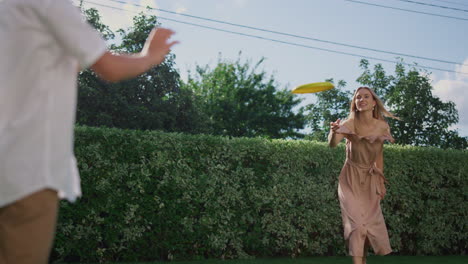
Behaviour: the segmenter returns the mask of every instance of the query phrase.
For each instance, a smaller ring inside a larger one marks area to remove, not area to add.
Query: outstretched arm
[[[330,122],[330,131],[328,137],[328,143],[331,148],[336,147],[339,143],[344,137],[344,136],[345,135],[336,133],[336,132],[340,126],[341,119],[338,119],[334,122]]]
[[[108,51],[96,61],[96,63],[90,68],[94,71],[102,78],[108,81],[114,82],[130,78],[135,77],[149,70],[150,68],[163,62],[166,56],[169,52],[172,46],[178,43],[177,41],[167,42],[174,33],[172,30],[161,28],[154,28],[151,32],[141,52],[136,54],[114,54]]]

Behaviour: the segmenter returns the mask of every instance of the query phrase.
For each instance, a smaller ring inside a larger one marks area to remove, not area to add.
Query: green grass
[[[191,264],[350,264],[352,262],[350,257],[312,257],[308,258],[301,258],[293,259],[287,258],[265,259],[243,260],[211,260],[189,261],[156,262],[120,263],[112,263],[115,264]],[[372,256],[368,258],[367,264],[442,264],[468,264],[468,256],[388,256],[382,257],[376,256]]]

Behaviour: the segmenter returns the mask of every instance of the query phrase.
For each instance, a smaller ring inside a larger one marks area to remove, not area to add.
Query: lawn
[[[162,263],[171,264],[352,264],[351,258],[347,257],[311,257],[309,258],[302,258],[294,259],[286,258],[266,259],[244,260],[212,260],[190,261],[155,262],[111,263],[114,264],[164,264]],[[468,256],[387,256],[385,257],[373,256],[368,258],[367,264],[442,264],[468,264]]]

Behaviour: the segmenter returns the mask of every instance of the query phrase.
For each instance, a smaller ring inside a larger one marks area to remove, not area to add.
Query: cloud
[[[456,73],[455,75],[446,75],[438,81],[435,81],[434,88],[434,94],[444,101],[451,101],[455,103],[458,111],[459,117],[459,123],[453,127],[458,129],[462,136],[468,136],[468,70],[468,66],[460,65],[462,66],[457,66],[455,70],[458,72],[463,72],[467,74]],[[463,63],[468,65],[468,57]]]
[[[235,3],[237,7],[245,7],[247,4],[247,0],[235,0]]]
[[[459,80],[468,81],[468,57],[463,63],[463,65],[457,66],[456,67],[456,71],[459,72],[465,73],[466,74],[457,73],[456,75],[456,79]]]
[[[176,13],[181,14],[185,13],[187,12],[187,8],[182,6],[180,6],[176,8]]]

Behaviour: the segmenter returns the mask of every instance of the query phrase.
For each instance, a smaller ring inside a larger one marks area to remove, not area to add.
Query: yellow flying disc
[[[318,82],[314,83],[311,83],[298,86],[291,92],[297,94],[313,93],[325,91],[334,88],[334,86],[332,83],[328,82]]]

